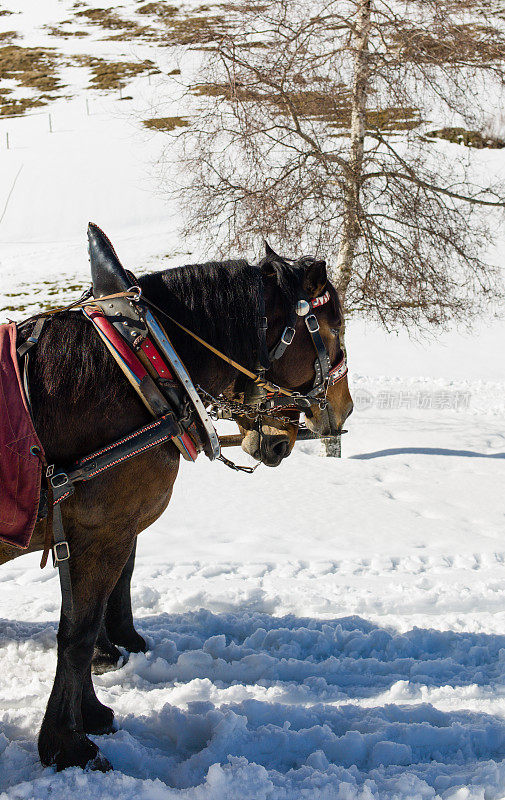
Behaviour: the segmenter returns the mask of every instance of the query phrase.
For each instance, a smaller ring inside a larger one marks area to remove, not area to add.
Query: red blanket
[[[23,548],[28,546],[36,520],[40,495],[42,463],[32,448],[39,448],[39,453],[44,454],[32,423],[23,388],[16,354],[16,326],[12,323],[0,326],[0,541]]]

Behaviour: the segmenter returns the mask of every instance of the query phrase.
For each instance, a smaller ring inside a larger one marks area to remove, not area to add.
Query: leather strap
[[[92,293],[91,289],[87,289],[80,299],[63,307],[59,307],[35,314],[22,322],[16,327],[21,328],[35,320],[44,319],[54,316],[66,311],[81,308],[89,304]],[[138,300],[139,296],[139,289],[135,287],[126,291],[113,293],[100,298],[100,301],[113,300],[119,298],[125,298],[132,301]]]
[[[62,598],[62,611],[71,623],[73,619],[73,602],[70,569],[70,549],[65,537],[60,503],[74,493],[74,483],[81,480],[88,480],[116,465],[177,436],[180,429],[170,412],[163,417],[79,460],[71,470],[55,469],[54,465],[49,466],[46,472],[52,496],[49,512],[52,516],[53,556],[53,565],[58,567]],[[46,560],[43,555],[41,566],[45,565]]]
[[[62,601],[62,612],[72,623],[74,611],[70,569],[70,551],[68,543],[66,540],[62,520],[61,508],[59,504],[55,504],[53,508],[53,533],[54,545],[52,550],[53,556],[53,565],[58,567]]]
[[[270,392],[290,397],[297,397],[299,393],[276,385],[264,379],[226,355],[171,316],[164,311],[151,301],[144,297],[143,301],[161,314],[207,349],[232,366],[232,367],[252,380],[259,386]]]
[[[176,411],[180,411],[177,393],[170,387],[166,397],[156,384],[146,368],[155,373],[160,380],[171,380],[173,376],[154,345],[144,346],[146,340],[141,344],[138,354],[134,352],[121,335],[110,323],[100,309],[88,306],[83,309],[84,315],[90,320],[111,354],[145,405],[153,416],[166,415],[171,411],[171,403],[174,398],[178,401],[174,404]],[[186,460],[195,461],[198,455],[198,451],[193,440],[186,431],[179,429],[179,433],[174,435],[174,442]]]
[[[180,433],[180,428],[171,412],[162,417],[116,441],[78,460],[70,469],[59,468],[51,475],[51,484],[55,493],[54,503],[58,504],[74,491],[73,484],[79,481],[86,481],[123,462],[162,443],[171,440]]]
[[[31,333],[27,340],[17,348],[17,354],[20,359],[27,354],[32,347],[37,344],[43,329],[46,319],[45,317],[39,317],[36,321]]]
[[[133,350],[125,341],[123,337],[104,315],[102,311],[90,306],[83,308],[84,315],[93,323],[95,329],[111,354],[117,362],[133,387],[137,392],[152,416],[158,416],[167,412],[170,407],[166,399],[137,357]]]
[[[320,334],[320,330],[318,321],[314,314],[310,314],[305,319],[305,323],[313,342],[317,354],[315,386],[322,383],[324,384],[328,377],[331,366],[326,348]]]
[[[295,326],[286,326],[277,345],[269,352],[270,361],[274,361],[281,358],[288,347],[293,342],[295,335]]]

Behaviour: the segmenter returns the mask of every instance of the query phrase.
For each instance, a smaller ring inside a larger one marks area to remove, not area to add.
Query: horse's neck
[[[230,386],[236,375],[236,371],[225,362],[155,310],[154,314],[166,330],[167,334],[179,356],[185,365],[195,386],[200,386],[215,396]],[[153,302],[164,312],[183,323],[188,329],[192,330],[211,345],[216,346],[227,354],[228,348],[221,343],[217,343],[212,340],[212,335],[198,326],[198,309],[195,313],[196,318],[192,320],[191,315],[181,313],[186,301],[178,288],[166,283],[162,277],[162,273],[144,277],[140,281],[145,297]],[[241,331],[237,330],[235,342],[239,340]],[[215,320],[220,319],[217,309]]]

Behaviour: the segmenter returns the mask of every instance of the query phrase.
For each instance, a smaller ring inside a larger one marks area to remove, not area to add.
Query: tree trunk
[[[341,458],[341,435],[325,438],[321,440],[323,445],[324,451],[320,454],[326,457]]]
[[[356,0],[357,18],[351,44],[354,56],[353,83],[351,98],[351,112],[349,158],[349,168],[345,175],[345,181],[342,235],[335,269],[332,276],[338,289],[344,313],[340,335],[342,347],[345,353],[345,297],[352,274],[353,261],[360,232],[360,192],[362,177],[364,145],[366,129],[366,108],[370,77],[369,54],[369,35],[371,22],[372,0]],[[323,440],[327,456],[340,457],[341,453],[340,437]]]

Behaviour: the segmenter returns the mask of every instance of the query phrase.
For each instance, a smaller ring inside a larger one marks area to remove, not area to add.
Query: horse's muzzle
[[[270,435],[262,432],[261,436],[257,430],[253,430],[248,432],[244,438],[242,444],[242,449],[255,459],[262,462],[267,466],[274,467],[279,465],[283,459],[289,455],[291,448],[291,444],[289,436],[283,433]]]
[[[267,466],[273,467],[278,466],[281,462],[290,452],[290,441],[288,437],[283,435],[265,436],[261,437],[260,448],[260,460]]]

